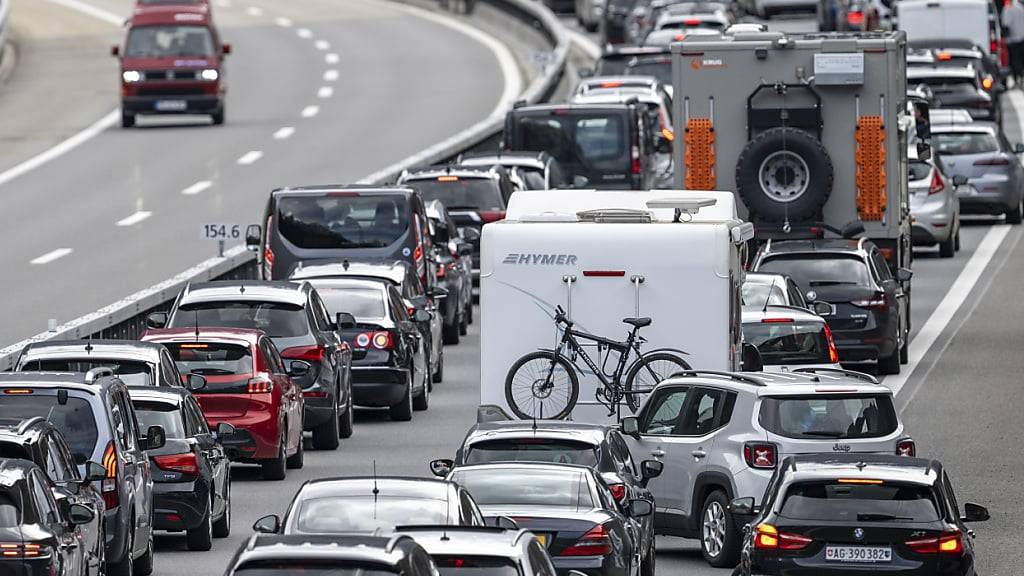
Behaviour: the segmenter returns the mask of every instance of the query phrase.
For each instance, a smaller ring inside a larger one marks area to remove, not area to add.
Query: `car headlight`
[[[219,72],[215,69],[205,69],[200,72],[200,76],[201,80],[214,81],[218,80],[219,76]]]
[[[127,83],[132,83],[141,81],[143,77],[141,72],[132,70],[123,71],[122,75],[123,81]]]

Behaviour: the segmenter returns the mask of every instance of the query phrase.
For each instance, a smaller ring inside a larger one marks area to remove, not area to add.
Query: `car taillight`
[[[1010,163],[1009,159],[1003,156],[997,156],[997,157],[981,159],[975,161],[973,165],[978,166],[998,166],[1009,165]]]
[[[910,439],[902,439],[897,443],[896,454],[899,456],[903,456],[912,457],[916,456],[916,444],[914,440]]]
[[[864,22],[864,13],[860,11],[849,11],[847,17],[848,24],[856,26],[862,25]]]
[[[635,145],[631,147],[632,161],[632,174],[637,175],[641,173],[641,165],[639,147]]]
[[[620,502],[624,502],[626,497],[626,488],[624,484],[610,484],[609,488],[615,500]]]
[[[778,547],[778,530],[772,524],[759,524],[756,528],[756,533],[754,543],[755,549],[768,550],[776,550]]]
[[[326,347],[319,345],[312,346],[301,346],[288,348],[280,352],[282,358],[293,360],[301,360],[313,363],[322,363],[326,355]]]
[[[153,460],[157,467],[163,470],[195,476],[199,474],[198,462],[195,453],[184,453],[180,454],[153,456]]]
[[[930,195],[940,193],[945,189],[945,184],[937,169],[932,171],[932,178],[928,193]]]
[[[117,456],[113,440],[108,443],[103,455],[102,464],[106,471],[106,476],[101,482],[101,491],[106,510],[111,510],[116,508],[119,504],[117,465]]]
[[[260,373],[247,381],[247,391],[249,394],[268,393],[273,392],[273,382],[266,373]]]
[[[743,453],[744,459],[749,467],[760,469],[770,469],[775,467],[777,463],[777,454],[776,445],[767,443],[747,442],[743,448]]]
[[[437,278],[441,279],[446,277],[447,271],[447,266],[442,264],[438,266],[436,274]]]
[[[414,316],[416,309],[415,307],[410,305],[411,306],[407,306],[407,312],[409,316]]]
[[[829,357],[830,363],[835,364],[839,362],[839,356],[832,332],[828,325],[825,324],[824,328],[829,350]]]
[[[354,344],[359,348],[366,348],[370,345],[371,339],[370,333],[359,333],[354,339]]]
[[[562,551],[558,556],[601,556],[609,554],[612,550],[610,539],[608,533],[603,525],[597,525],[582,536],[576,543]]]
[[[910,550],[918,554],[944,554],[959,555],[964,552],[964,548],[962,539],[963,535],[959,530],[952,530],[944,533],[937,537],[933,537],[906,541],[905,544]]]
[[[394,346],[394,342],[391,333],[386,331],[382,331],[374,333],[372,340],[374,347],[381,350],[390,349]]]
[[[797,550],[801,550],[807,547],[814,540],[811,538],[796,534],[781,532],[778,535],[778,548],[781,550],[793,551]]]
[[[263,266],[264,276],[265,280],[271,277],[275,255],[271,248],[272,226],[273,216],[268,216],[266,224],[266,241],[263,254],[264,258]]]
[[[886,309],[889,305],[889,301],[887,295],[883,293],[877,293],[869,299],[855,300],[850,302],[852,305],[863,308],[878,309]]]
[[[482,222],[487,223],[503,220],[506,216],[506,212],[502,210],[496,210],[494,211],[479,211],[478,214]]]
[[[14,543],[0,542],[0,559],[38,559],[49,558],[51,555],[51,549],[47,546],[41,544],[29,542],[27,543]]]

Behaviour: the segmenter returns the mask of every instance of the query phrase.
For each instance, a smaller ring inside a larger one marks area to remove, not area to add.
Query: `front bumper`
[[[221,110],[223,106],[223,98],[218,95],[169,95],[160,96],[125,96],[122,100],[122,111],[137,114],[209,114]],[[175,104],[173,108],[166,104],[159,104],[168,102],[180,102],[184,104]]]
[[[158,530],[175,531],[181,531],[195,528],[201,525],[210,511],[209,486],[197,480],[188,482],[162,482],[154,483],[153,491],[154,509],[154,528]]]
[[[389,407],[397,404],[405,398],[406,391],[409,384],[408,372],[404,369],[387,366],[353,366],[352,370],[353,384],[353,400],[356,405],[371,407]]]

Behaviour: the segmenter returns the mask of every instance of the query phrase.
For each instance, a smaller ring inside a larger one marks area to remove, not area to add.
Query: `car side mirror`
[[[832,315],[836,313],[836,308],[832,303],[821,301],[814,301],[811,306],[811,310],[816,314],[823,317]]]
[[[120,55],[120,46],[118,45],[113,45],[110,52],[112,56],[117,57],[121,56]]]
[[[106,469],[100,464],[94,461],[87,461],[85,465],[85,469],[84,482],[95,482],[100,481],[106,478]]]
[[[896,272],[896,280],[902,283],[910,281],[913,276],[913,271],[907,268],[899,268]]]
[[[656,147],[656,152],[666,154],[671,153],[673,149],[673,145],[672,141],[667,138],[663,136],[659,136]]]
[[[647,516],[653,513],[653,505],[651,501],[644,499],[631,499],[629,502],[628,510],[630,517],[639,518]]]
[[[745,516],[750,516],[756,514],[757,512],[755,505],[755,501],[753,497],[741,497],[733,500],[729,505],[729,512],[734,515]]]
[[[419,309],[414,312],[413,317],[414,321],[422,323],[429,322],[432,320],[432,315],[426,310]]]
[[[655,460],[644,460],[641,464],[641,473],[644,486],[646,487],[647,482],[652,479],[659,477],[663,473],[664,466],[663,462]]]
[[[260,518],[253,524],[253,530],[259,533],[274,534],[278,533],[280,526],[280,518],[276,515],[268,515]]]
[[[204,375],[189,373],[184,376],[186,383],[186,389],[191,392],[195,392],[204,389],[207,385],[207,380]]]
[[[430,462],[429,465],[431,472],[438,477],[446,477],[451,471],[454,466],[454,461],[450,459],[435,459]]]
[[[473,246],[468,242],[463,242],[458,245],[457,253],[463,257],[472,256],[473,250]]]
[[[764,370],[763,359],[757,347],[745,341],[742,345],[742,352],[741,365],[742,371],[751,372],[759,372]]]
[[[953,175],[952,182],[956,187],[967,185],[969,181],[967,177],[961,174]]]
[[[168,314],[165,312],[154,312],[147,315],[146,323],[148,328],[154,328],[158,329],[163,328],[166,326],[168,319]]]
[[[82,525],[91,523],[95,517],[95,512],[87,506],[76,503],[70,505],[66,515],[71,525]]]
[[[990,519],[989,511],[985,507],[971,503],[965,503],[964,508],[964,515],[960,518],[964,522],[982,522]]]
[[[224,55],[228,55],[232,53],[232,49],[231,44],[227,43],[223,43],[221,49],[222,47],[222,54]]]
[[[626,416],[621,419],[620,426],[622,433],[628,436],[638,439],[640,435],[639,432],[639,422],[637,417],[633,416]]]
[[[290,360],[288,366],[288,375],[292,377],[303,377],[309,374],[312,368],[311,363],[301,360]]]
[[[246,248],[250,251],[258,251],[260,243],[262,230],[260,224],[252,224],[247,226],[245,236],[245,240]]]
[[[589,183],[589,179],[584,176],[577,175],[573,177],[573,188],[581,189],[587,187]]]
[[[352,314],[345,312],[339,312],[336,316],[336,325],[338,330],[347,330],[356,328],[357,323],[355,318]]]
[[[164,447],[166,443],[166,434],[162,426],[155,425],[149,427],[145,439],[145,450],[155,450]]]
[[[927,142],[917,141],[916,148],[918,159],[923,160],[929,160],[932,156],[931,146]]]
[[[1024,143],[1016,143],[1014,146],[1014,153],[1017,154],[1024,154]]]

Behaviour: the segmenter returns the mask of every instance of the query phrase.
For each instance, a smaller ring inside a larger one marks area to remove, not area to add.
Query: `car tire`
[[[412,385],[412,376],[407,377],[407,383],[406,392],[401,400],[396,404],[389,408],[389,414],[392,421],[411,421],[413,410]]]
[[[345,439],[352,437],[354,426],[354,408],[352,402],[351,390],[348,396],[349,398],[347,407],[343,414],[340,417],[338,429],[338,438]]]
[[[339,444],[339,413],[336,401],[332,415],[322,424],[316,427],[312,431],[312,436],[313,448],[317,450],[334,450],[338,448]]]
[[[229,476],[225,490],[225,510],[221,517],[214,522],[212,529],[213,537],[218,538],[225,538],[230,535],[231,527],[231,481]]]
[[[138,558],[134,562],[133,570],[136,576],[148,576],[153,572],[154,560],[154,539],[152,527],[153,523],[151,518],[150,523],[150,527],[146,551]]]
[[[884,375],[894,375],[899,374],[901,369],[900,358],[900,352],[898,350],[893,352],[890,356],[884,357],[879,357],[877,369],[879,374]]]
[[[738,192],[753,215],[762,220],[774,222],[801,221],[816,218],[830,196],[833,186],[834,174],[832,162],[827,151],[819,140],[806,131],[790,127],[777,127],[763,131],[750,140],[743,149],[737,161],[735,175]],[[770,189],[766,187],[764,178],[771,179]]]
[[[1008,209],[1005,213],[1006,219],[1006,223],[1016,225],[1021,224],[1024,219],[1024,198],[1018,200],[1016,206]]]
[[[107,576],[134,576],[134,563],[131,557],[133,549],[134,530],[128,530],[126,534],[127,541],[124,556],[120,562],[116,563],[108,563],[105,570]]]
[[[474,314],[472,298],[471,298],[466,307],[466,311],[467,323],[471,325],[474,323]]]
[[[136,122],[136,115],[126,112],[122,112],[121,117],[121,124],[123,128],[131,128],[135,126]]]
[[[439,383],[443,381],[444,375],[444,354],[443,349],[440,355],[439,355],[437,367],[432,376],[432,383]]]
[[[460,315],[459,326],[459,330],[460,336],[464,336],[468,333],[468,329],[469,321],[467,315],[467,313],[464,308],[463,311]]]
[[[199,527],[186,531],[186,540],[187,546],[190,551],[209,551],[212,547],[213,532],[212,511],[212,503],[211,509],[205,516]]]
[[[426,411],[429,407],[429,403],[430,387],[429,382],[425,379],[422,387],[422,391],[418,396],[414,396],[412,406],[415,411]]]
[[[714,490],[706,497],[701,509],[700,524],[700,538],[701,552],[708,564],[717,568],[728,568],[736,566],[739,561],[741,548],[740,532],[735,525],[734,519],[728,511],[729,500],[724,492],[720,490]]]
[[[443,343],[446,345],[456,345],[459,343],[461,334],[458,319],[456,318],[451,325],[443,325]]]
[[[222,104],[221,108],[217,111],[211,114],[212,123],[215,125],[223,125],[225,122],[225,106]]]
[[[956,250],[956,235],[951,233],[945,241],[939,243],[939,253],[941,258],[950,258],[954,257]]]
[[[301,469],[304,465],[304,440],[300,434],[300,440],[299,440],[296,452],[291,456],[286,458],[286,467],[289,469]]]
[[[955,238],[955,249],[958,253],[961,250],[961,246],[960,227],[958,226],[956,231]]]
[[[282,440],[277,457],[268,459],[261,461],[261,472],[264,480],[277,481],[285,479],[287,466],[286,459],[286,452],[284,440]]]
[[[656,570],[656,547],[653,537],[648,552],[641,561],[640,572],[640,576],[655,576]]]

